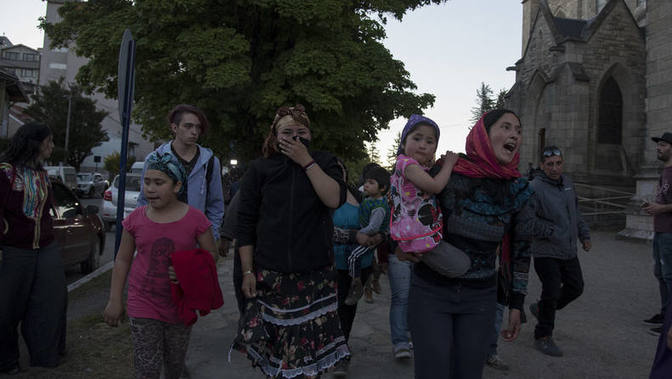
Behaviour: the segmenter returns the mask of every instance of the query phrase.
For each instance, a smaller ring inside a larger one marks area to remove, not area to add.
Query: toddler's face
[[[434,160],[434,156],[436,151],[438,142],[436,137],[434,128],[428,125],[421,125],[407,135],[404,146],[404,154],[416,160],[421,164],[425,164]]]
[[[377,197],[381,192],[381,188],[376,180],[372,179],[366,179],[366,180],[363,185],[364,194],[370,197]]]

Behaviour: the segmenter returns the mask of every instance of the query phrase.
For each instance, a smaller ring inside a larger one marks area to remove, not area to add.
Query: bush
[[[120,171],[120,165],[121,157],[119,151],[109,155],[104,158],[104,167],[109,173],[109,178],[111,182],[117,174],[118,175]],[[131,156],[127,158],[126,167],[126,171],[129,172],[133,164],[136,160],[135,156]]]

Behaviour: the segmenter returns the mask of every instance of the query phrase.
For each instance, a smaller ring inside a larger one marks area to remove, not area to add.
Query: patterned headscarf
[[[432,120],[426,117],[416,114],[412,114],[409,118],[402,132],[400,140],[400,144],[397,151],[397,155],[404,154],[404,148],[403,146],[406,138],[410,132],[416,125],[422,123],[431,126],[434,130],[436,134],[437,144],[440,136],[440,130],[438,125]]]
[[[277,130],[278,127],[285,124],[293,124],[298,123],[308,128],[310,127],[310,121],[303,105],[299,104],[293,107],[288,107],[284,106],[279,108],[276,112],[274,119],[271,125],[271,130]]]
[[[460,158],[452,171],[469,177],[482,178],[509,179],[518,178],[522,175],[518,172],[519,154],[517,151],[511,162],[507,165],[503,166],[498,162],[485,127],[484,120],[486,112],[473,127],[467,137],[466,144],[466,154],[468,159]]]
[[[186,172],[175,156],[169,152],[161,153],[154,151],[146,158],[147,164],[147,169],[157,170],[163,172],[176,182],[180,182],[183,184],[180,190],[179,195],[183,192],[186,182]]]

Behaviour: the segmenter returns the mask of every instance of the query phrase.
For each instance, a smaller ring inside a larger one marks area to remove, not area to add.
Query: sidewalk
[[[533,347],[534,318],[524,325],[518,340],[512,343],[500,343],[499,354],[512,367],[507,374],[485,367],[484,378],[548,379],[559,378],[647,378],[658,339],[647,333],[648,329],[641,321],[658,311],[659,303],[658,287],[652,273],[651,248],[649,244],[614,240],[614,232],[593,232],[593,251],[579,254],[584,274],[585,292],[580,298],[558,313],[554,338],[566,355],[561,358],[552,358],[537,352]],[[192,379],[229,377],[236,378],[263,378],[259,370],[252,369],[248,360],[238,351],[231,352],[231,363],[227,359],[230,344],[236,332],[238,316],[232,284],[232,254],[218,262],[219,277],[225,301],[222,308],[200,319],[193,328],[187,360],[190,375]],[[413,361],[397,362],[393,359],[389,331],[389,283],[384,275],[381,280],[383,293],[374,297],[375,304],[360,302],[350,340],[353,355],[349,378],[368,379],[413,378]],[[526,304],[536,301],[540,292],[539,280],[531,268],[529,291]]]

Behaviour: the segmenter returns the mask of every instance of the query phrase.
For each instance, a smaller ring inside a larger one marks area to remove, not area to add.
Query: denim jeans
[[[459,282],[443,285],[430,282],[414,273],[412,280],[409,299],[409,323],[414,345],[414,370],[416,379],[426,379],[443,378],[464,379],[481,378],[488,350],[496,313],[496,287],[476,288],[469,287]]]
[[[407,315],[408,311],[408,297],[410,285],[412,263],[405,261],[399,261],[395,254],[390,254],[388,265],[388,276],[390,283],[391,297],[390,314],[389,312],[392,345],[396,345],[403,343],[408,344],[409,340],[408,333]]]
[[[660,233],[656,232],[654,236],[653,245],[654,275],[659,282],[659,286],[661,301],[661,313],[665,315],[665,310],[667,305],[670,300],[670,293],[672,293],[672,233]]]
[[[504,313],[506,306],[498,302],[496,307],[496,311],[494,327],[494,333],[492,336],[490,343],[490,349],[488,353],[488,358],[497,354],[498,341],[499,335],[503,321]]]

